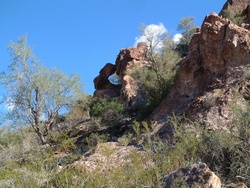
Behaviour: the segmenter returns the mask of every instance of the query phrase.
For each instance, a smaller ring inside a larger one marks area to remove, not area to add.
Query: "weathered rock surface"
[[[116,59],[115,65],[116,67],[116,73],[121,76],[121,79],[125,74],[125,73],[130,71],[133,67],[135,63],[139,65],[136,66],[140,66],[140,64],[143,64],[146,58],[146,55],[147,47],[146,43],[141,42],[140,44],[139,42],[136,48],[131,48],[121,49]]]
[[[172,114],[183,115],[191,119],[199,120],[203,123],[213,126],[216,129],[221,129],[231,120],[229,104],[233,99],[235,97],[233,89],[234,88],[243,94],[237,97],[237,102],[243,104],[245,99],[249,97],[249,87],[250,49],[250,31],[234,24],[228,20],[221,17],[214,13],[213,13],[205,17],[200,33],[195,33],[189,46],[189,54],[183,61],[180,67],[179,76],[175,85],[168,96],[154,112],[151,117],[158,122],[164,122],[167,116]]]
[[[116,85],[111,84],[108,79],[108,77],[114,73],[115,73],[116,69],[115,65],[111,64],[112,63],[107,63],[100,71],[98,76],[94,79],[94,85],[96,90],[94,94],[95,97],[102,98],[115,97],[120,95],[120,91],[121,87]]]
[[[250,31],[245,27],[241,27],[235,24],[231,21],[214,13],[207,15],[200,29],[196,31],[189,46],[189,52],[188,56],[184,58],[180,66],[177,81],[167,97],[161,104],[149,117],[159,125],[157,131],[165,135],[170,134],[172,130],[167,122],[167,117],[173,114],[180,115],[184,115],[189,119],[198,121],[202,124],[207,125],[216,130],[227,129],[227,125],[230,125],[233,117],[231,110],[232,103],[235,102],[244,108],[245,101],[250,99]],[[138,85],[134,81],[127,73],[132,70],[134,66],[147,66],[150,64],[145,57],[146,46],[143,43],[134,48],[122,49],[117,57],[114,70],[107,74],[106,81],[108,81],[108,76],[115,72],[120,76],[121,84],[120,88],[116,90],[119,98],[127,102],[128,107],[135,108],[143,99],[142,86]],[[172,173],[164,178],[164,187],[171,187],[175,179],[178,178],[184,181],[189,185],[196,183],[203,187],[221,187],[221,183],[218,177],[203,163],[199,163]],[[239,6],[238,10],[250,18],[250,11],[249,5],[250,1],[239,1],[227,0],[229,5]],[[95,93],[108,92],[113,91],[114,87],[102,87],[106,84],[99,84],[103,86],[97,87]],[[94,83],[106,83],[100,78],[95,78],[102,80]]]
[[[208,168],[206,164],[202,163],[199,163],[192,165],[185,168],[182,168],[164,177],[163,182],[163,187],[167,188],[176,187],[183,187],[192,186],[206,188],[221,188],[221,182],[219,178]]]
[[[116,66],[110,63],[107,63],[100,71],[98,76],[94,79],[94,83],[95,89],[106,89],[111,87],[111,85],[108,80],[108,77],[115,72],[116,68],[114,67]]]
[[[121,49],[116,59],[115,65],[109,63],[104,66],[100,72],[99,76],[97,76],[94,80],[95,87],[96,91],[94,93],[94,97],[103,98],[115,97],[119,97],[120,99],[125,105],[129,109],[137,108],[134,106],[143,99],[143,94],[141,91],[141,86],[134,82],[133,77],[129,76],[129,72],[135,67],[149,66],[150,62],[146,58],[147,47],[146,43],[140,42],[136,48],[131,48]],[[114,85],[109,82],[108,78],[111,74],[115,73],[119,76],[121,81],[121,85]]]
[[[119,168],[120,166],[127,165],[132,162],[130,156],[131,152],[136,152],[140,153],[144,156],[144,151],[138,151],[136,147],[132,146],[121,146],[119,143],[115,142],[108,142],[104,143],[99,143],[96,148],[94,153],[90,155],[87,155],[80,160],[75,162],[71,166],[84,166],[86,171],[91,172],[97,168],[101,169],[101,172],[106,173],[104,172],[115,168]]]

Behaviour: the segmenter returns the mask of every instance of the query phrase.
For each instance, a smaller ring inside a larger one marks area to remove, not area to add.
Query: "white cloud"
[[[139,42],[147,42],[147,40],[146,36],[138,36],[140,37],[136,37],[135,40],[134,46],[136,47]]]
[[[142,35],[135,38],[135,41],[134,46],[138,46],[136,45],[140,42],[146,42],[148,46],[150,46],[150,42],[155,49],[155,51],[159,50],[163,45],[161,39],[162,41],[162,36],[167,33],[167,28],[166,30],[165,26],[161,23],[157,25],[156,24],[152,24],[145,26],[145,27],[142,32]]]
[[[178,33],[173,36],[173,40],[175,43],[179,43],[181,38],[182,38],[182,34]]]
[[[10,111],[14,110],[15,106],[14,104],[10,102],[7,102],[3,105],[5,106],[5,110]]]

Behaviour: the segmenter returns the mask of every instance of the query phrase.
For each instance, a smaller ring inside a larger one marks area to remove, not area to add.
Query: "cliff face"
[[[179,76],[175,85],[169,95],[153,113],[151,118],[159,122],[165,121],[167,116],[174,113],[177,115],[184,115],[188,118],[201,121],[201,122],[212,126],[216,129],[221,129],[231,120],[230,103],[235,97],[234,87],[239,94],[237,97],[237,103],[243,104],[245,100],[250,98],[250,83],[249,79],[250,57],[250,31],[234,24],[230,21],[221,17],[214,13],[206,16],[199,33],[195,33],[189,46],[189,54],[182,62],[179,72]]]

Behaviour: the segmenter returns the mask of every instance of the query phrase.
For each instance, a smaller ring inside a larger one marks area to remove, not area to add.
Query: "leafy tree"
[[[153,56],[153,62],[151,66],[149,67],[144,67],[142,68],[138,67],[132,74],[133,78],[143,83],[152,98],[156,99],[157,101],[161,101],[167,94],[170,90],[171,86],[173,85],[176,72],[176,66],[180,59],[180,58],[174,50],[164,49],[162,55],[156,54],[158,55]]]
[[[12,120],[15,125],[24,124],[32,127],[43,145],[47,143],[47,137],[49,134],[50,129],[59,112],[66,109],[68,107],[82,94],[82,84],[80,81],[80,77],[74,74],[69,76],[56,69],[50,69],[40,64],[38,59],[33,55],[32,50],[27,41],[27,36],[24,36],[17,41],[17,43],[11,43],[8,47],[12,60],[7,72],[2,72],[0,76],[1,83],[5,86],[6,95],[4,97],[3,101],[9,108],[6,117],[8,120]]]
[[[174,83],[177,71],[176,67],[180,60],[180,58],[178,54],[175,50],[174,42],[170,38],[165,38],[161,41],[162,47],[158,49],[158,51],[154,53],[148,53],[147,57],[151,64],[150,66],[140,67],[135,67],[130,74],[139,85],[143,85],[142,89],[147,93],[147,102],[142,109],[142,113],[149,113],[166,97]]]
[[[188,52],[188,46],[195,31],[194,18],[195,17],[185,17],[187,18],[182,18],[178,26],[177,30],[181,31],[181,34],[182,36],[178,45],[177,44],[177,49],[180,53],[182,56],[186,56]]]
[[[179,56],[175,49],[176,49],[176,45],[172,39],[171,40],[167,31],[164,26],[160,24],[161,25],[151,25],[145,26],[144,24],[141,28],[142,38],[146,42],[148,46],[148,50],[146,59],[151,62],[149,66],[140,67],[134,67],[131,73],[129,73],[137,83],[138,87],[141,92],[145,93],[146,99],[146,103],[138,105],[139,114],[144,116],[150,113],[154,108],[158,106],[161,101],[166,97],[174,83],[177,71],[176,67],[180,60]]]
[[[165,28],[162,24],[158,25],[153,25],[155,24],[149,25],[142,24],[140,28],[141,35],[141,39],[146,42],[146,43],[148,47],[148,54],[152,55],[160,51],[160,50],[163,46],[163,41],[168,38],[168,34]]]

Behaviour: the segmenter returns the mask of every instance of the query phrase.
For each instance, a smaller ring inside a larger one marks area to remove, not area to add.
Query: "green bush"
[[[145,94],[146,102],[140,105],[138,109],[139,114],[142,118],[148,116],[160,103],[169,93],[171,89],[175,82],[177,75],[177,65],[180,61],[180,57],[177,52],[170,47],[166,46],[162,49],[160,54],[149,54],[149,58],[151,62],[151,66],[139,67],[134,67],[129,74],[134,80],[137,85],[142,85],[142,92]]]
[[[84,184],[85,179],[87,176],[87,174],[82,173],[82,172],[79,168],[73,167],[72,168],[64,169],[61,171],[52,175],[50,179],[48,179],[46,183],[41,187],[44,188],[50,188],[65,187],[80,188],[85,187]]]
[[[224,17],[230,20],[236,24],[239,25],[244,22],[245,18],[246,17],[241,15],[243,14],[237,10],[237,8],[231,5],[228,5],[227,9],[223,10],[221,14]]]
[[[101,99],[98,101],[94,102],[94,103],[91,108],[91,112],[90,110],[91,115],[97,117],[101,117],[101,119],[105,122],[117,120],[119,119],[124,111],[124,105],[118,102],[114,99]]]
[[[152,134],[156,129],[157,124],[149,122],[133,122],[131,126],[134,132],[126,135],[119,140],[124,146],[118,146],[122,149],[133,146],[127,146],[135,139],[140,145],[140,150],[135,149],[127,151],[130,153],[120,164],[110,166],[114,150],[106,146],[102,148],[102,144],[99,144],[98,151],[101,152],[101,156],[106,156],[107,161],[97,160],[97,167],[92,170],[80,165],[79,166],[71,165],[75,160],[86,160],[82,155],[70,154],[63,156],[61,161],[65,160],[62,169],[57,169],[57,157],[48,149],[40,147],[37,141],[37,148],[31,147],[34,140],[28,138],[36,135],[26,131],[16,130],[2,130],[0,140],[1,146],[0,187],[91,187],[161,187],[163,177],[175,170],[198,162],[203,162],[220,177],[223,183],[232,182],[237,182],[237,176],[243,177],[243,183],[250,187],[250,173],[249,169],[250,159],[250,118],[249,113],[250,105],[246,103],[243,109],[237,105],[237,100],[232,101],[232,115],[233,119],[227,130],[213,130],[206,126],[182,117],[175,116],[169,117],[167,121],[171,126],[173,130],[173,135],[170,135],[169,139],[161,140],[157,134]],[[57,143],[62,152],[69,152],[75,147],[74,143],[68,136],[68,132],[65,131],[51,136],[54,144]],[[93,133],[85,139],[90,151],[90,155],[97,151],[96,146],[98,143],[107,142],[110,136]],[[19,150],[16,148],[23,148],[25,145],[25,150]],[[12,156],[8,160],[4,156]],[[177,184],[184,182],[175,182]]]
[[[92,151],[95,149],[98,143],[103,143],[108,141],[110,136],[107,134],[99,135],[95,133],[92,133],[88,138],[87,136],[86,140],[88,147],[89,150]]]
[[[71,138],[69,136],[69,131],[67,130],[65,130],[58,133],[54,132],[55,133],[51,133],[50,143],[53,145],[56,145],[57,151],[60,152],[68,153],[68,152],[77,148],[75,144],[77,137]]]
[[[74,125],[84,120],[89,117],[90,104],[92,100],[92,96],[84,94],[81,98],[74,102],[75,103],[71,105],[69,109],[70,110],[69,113],[66,114],[66,119],[69,123],[70,125],[72,124]]]
[[[245,112],[240,108],[234,108],[234,118],[227,130],[212,130],[203,125],[198,124],[200,123],[191,122],[185,119],[177,117],[173,117],[169,120],[174,128],[175,135],[172,141],[174,147],[171,150],[166,158],[172,161],[174,165],[177,159],[179,164],[182,164],[179,166],[186,166],[193,163],[201,161],[207,164],[210,168],[213,171],[221,177],[223,182],[237,182],[237,176],[243,177],[245,185],[250,186],[250,171],[249,167],[250,161],[250,123],[249,108]],[[184,121],[189,123],[181,123]]]

